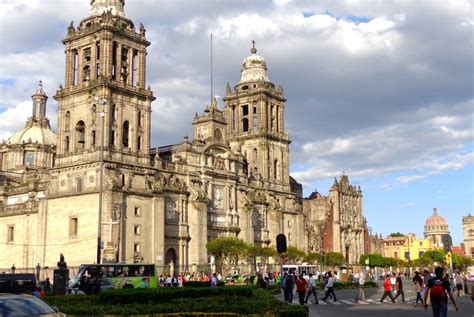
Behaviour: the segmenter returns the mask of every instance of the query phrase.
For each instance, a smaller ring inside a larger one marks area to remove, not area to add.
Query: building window
[[[14,227],[15,226],[11,225],[9,227],[8,225],[7,236],[7,242],[14,242]]]
[[[34,165],[35,155],[36,154],[32,151],[25,151],[24,156],[24,165],[28,167],[30,167]]]
[[[76,192],[81,193],[83,190],[83,182],[82,178],[77,178],[76,181]]]
[[[419,246],[422,246],[423,244],[423,242],[421,240],[419,243]]]
[[[116,120],[116,106],[117,105],[113,104],[111,110],[111,120],[114,121]]]
[[[122,145],[124,148],[128,148],[129,146],[129,121],[124,121],[122,129]]]
[[[77,149],[84,149],[85,145],[85,125],[84,121],[80,120],[81,121],[78,121],[75,127],[76,137]]]
[[[134,235],[140,235],[141,233],[141,229],[140,225],[134,225]]]
[[[77,237],[78,229],[78,218],[76,217],[71,217],[69,220],[69,236],[72,237]]]
[[[424,251],[419,251],[419,256],[420,258],[423,257],[424,253]]]
[[[140,252],[141,246],[140,248],[140,243],[134,243],[134,252]]]
[[[134,216],[139,217],[141,216],[141,211],[140,207],[135,207],[134,210]]]
[[[94,129],[92,132],[91,138],[92,136],[92,147],[95,148],[96,144],[96,132]]]
[[[248,132],[249,128],[249,123],[247,118],[245,118],[242,120],[243,128],[243,132]]]

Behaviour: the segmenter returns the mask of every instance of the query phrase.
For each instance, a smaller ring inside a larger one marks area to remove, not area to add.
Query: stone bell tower
[[[104,146],[106,159],[127,163],[147,164],[149,160],[151,103],[154,99],[153,94],[146,86],[146,49],[150,44],[145,37],[145,29],[142,24],[137,30],[132,21],[125,17],[124,8],[124,0],[92,0],[90,15],[81,21],[77,27],[71,22],[64,41],[66,57],[65,86],[60,86],[54,98],[58,101],[58,154],[57,166],[66,166],[78,161],[98,159],[98,151],[100,147],[101,133],[100,114],[103,109],[105,113]]]
[[[284,129],[284,109],[286,100],[283,96],[283,89],[280,85],[277,89],[269,79],[267,73],[267,64],[263,57],[258,56],[254,41],[251,51],[251,55],[244,60],[241,72],[241,81],[235,85],[234,92],[228,83],[225,99],[227,116],[227,137],[231,147],[243,154],[245,158],[245,171],[249,177],[253,177],[257,179],[262,179],[274,185],[282,190],[289,190],[290,183],[289,170],[289,148],[290,140]]]
[[[81,252],[64,251],[72,262],[90,261],[100,256],[99,261],[116,261],[134,256],[141,257],[139,243],[125,239],[134,229],[133,225],[126,222],[127,216],[146,207],[142,193],[146,193],[144,174],[150,166],[150,130],[151,102],[155,99],[151,90],[146,85],[146,63],[147,47],[151,44],[146,39],[146,31],[143,25],[136,27],[132,21],[126,17],[124,10],[124,0],[92,0],[90,16],[85,18],[76,26],[71,22],[64,40],[66,58],[64,86],[60,86],[54,97],[58,102],[57,147],[55,166],[51,170],[51,184],[48,190],[48,213],[61,225],[56,227],[52,242],[85,239],[80,245]],[[64,230],[62,224],[69,222],[69,231]]]

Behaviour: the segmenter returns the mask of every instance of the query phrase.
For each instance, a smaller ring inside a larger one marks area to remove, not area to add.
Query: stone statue
[[[61,252],[60,257],[60,259],[58,263],[57,261],[57,265],[59,269],[67,269],[67,263],[65,261],[64,256]]]

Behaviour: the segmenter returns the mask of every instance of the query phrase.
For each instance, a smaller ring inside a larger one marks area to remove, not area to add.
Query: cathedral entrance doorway
[[[174,248],[170,248],[166,251],[165,258],[165,265],[169,267],[170,276],[171,275],[173,276],[175,271],[176,265],[176,252]]]

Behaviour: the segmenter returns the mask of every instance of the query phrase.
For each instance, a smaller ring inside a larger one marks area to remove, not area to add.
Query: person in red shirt
[[[395,301],[392,294],[391,289],[390,277],[388,273],[385,277],[384,286],[384,293],[380,301],[381,302],[385,301],[384,300],[387,296],[391,299],[394,304],[395,302]]]
[[[307,282],[303,275],[300,275],[296,281],[296,287],[297,287],[296,291],[297,291],[299,295],[299,299],[300,305],[304,305],[304,300],[307,289]]]

